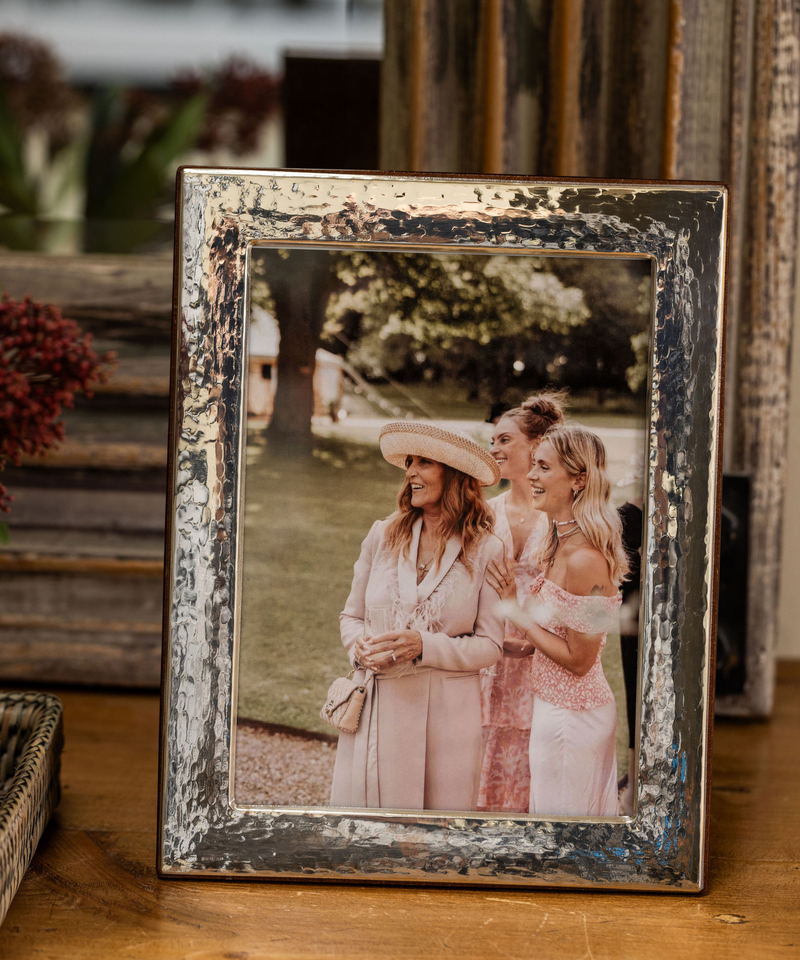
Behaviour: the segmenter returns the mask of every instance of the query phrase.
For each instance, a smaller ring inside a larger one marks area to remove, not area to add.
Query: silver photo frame
[[[727,188],[717,183],[611,182],[500,177],[195,168],[178,171],[171,429],[165,593],[158,862],[160,875],[523,886],[700,892],[707,883],[708,810],[713,693],[723,374]],[[246,352],[251,252],[258,244],[288,249],[419,250],[649,258],[652,288],[637,720],[638,774],[634,816],[586,819],[449,812],[250,806],[237,802],[233,784],[241,591],[242,488],[246,465]]]

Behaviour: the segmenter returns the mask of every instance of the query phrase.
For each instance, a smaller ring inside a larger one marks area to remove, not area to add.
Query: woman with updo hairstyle
[[[589,430],[573,424],[550,428],[538,447],[529,476],[535,507],[546,515],[548,523],[537,557],[541,572],[530,585],[522,604],[508,581],[507,561],[489,566],[488,578],[505,602],[506,615],[519,628],[524,638],[523,652],[532,656],[531,687],[534,695],[529,753],[530,775],[529,813],[540,815],[565,816],[617,816],[616,701],[602,670],[601,657],[607,631],[616,619],[621,601],[619,588],[629,569],[623,543],[620,517],[610,502],[610,483],[606,471],[606,453],[602,440]]]
[[[493,666],[482,671],[481,684],[484,749],[478,804],[478,810],[505,812],[526,812],[529,803],[530,781],[528,756],[533,699],[530,680],[532,657],[519,657],[523,639],[512,623],[507,623],[503,657]],[[489,501],[495,520],[495,533],[503,541],[517,591],[522,597],[539,571],[536,558],[542,534],[547,530],[546,517],[534,507],[530,483],[527,478],[533,455],[547,429],[563,422],[564,394],[552,392],[534,395],[502,415],[493,429],[491,453],[500,468],[501,477],[510,481],[510,489]]]

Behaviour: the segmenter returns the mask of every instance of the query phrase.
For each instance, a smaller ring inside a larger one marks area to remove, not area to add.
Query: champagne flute
[[[391,629],[391,609],[389,605],[375,605],[367,607],[367,614],[365,622],[365,640],[387,632]]]
[[[390,631],[391,629],[391,609],[389,605],[375,605],[367,608],[367,617],[365,623],[365,640]]]

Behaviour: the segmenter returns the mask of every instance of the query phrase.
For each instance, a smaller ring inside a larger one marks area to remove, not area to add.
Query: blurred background
[[[722,540],[731,571],[719,663],[723,711],[765,716],[771,708],[773,655],[800,658],[800,593],[779,587],[800,575],[792,545],[800,533],[800,506],[785,495],[787,479],[800,469],[800,387],[790,392],[800,364],[791,364],[792,334],[796,321],[800,13],[778,0],[141,0],[5,0],[0,7],[0,284],[7,296],[53,304],[93,335],[92,350],[116,355],[114,370],[63,414],[64,438],[40,456],[32,449],[6,457],[1,479],[12,496],[0,550],[0,679],[155,687],[159,682],[175,169],[181,164],[645,178],[724,180],[732,186],[729,257],[727,383],[724,466],[730,477]],[[395,403],[384,371],[372,367],[366,378],[388,402]]]
[[[161,2],[134,0],[12,0],[0,9],[0,119],[4,147],[0,164],[3,208],[0,241],[5,247],[57,254],[96,253],[162,254],[171,250],[174,172],[178,164],[371,168],[378,167],[378,104],[383,38],[382,0],[208,0]]]
[[[40,456],[30,450],[7,464],[2,479],[13,498],[0,553],[0,677],[157,688],[160,670],[161,599],[167,447],[175,172],[179,164],[372,168],[378,167],[378,104],[384,16],[380,0],[265,0],[261,2],[148,2],[144,0],[37,0],[0,6],[0,284],[7,294],[54,304],[93,335],[92,349],[116,356],[114,374],[88,398],[81,392],[63,418],[65,438]]]

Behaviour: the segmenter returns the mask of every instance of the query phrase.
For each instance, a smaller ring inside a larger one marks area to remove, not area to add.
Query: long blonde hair
[[[479,480],[445,464],[441,464],[444,470],[439,539],[434,556],[434,564],[438,567],[449,538],[455,534],[461,541],[461,548],[458,557],[472,574],[470,555],[472,548],[485,533],[492,533],[494,524],[493,515],[485,500]],[[423,513],[422,509],[411,506],[411,484],[405,479],[397,497],[397,511],[390,517],[385,536],[386,543],[397,554],[409,555],[414,523]]]
[[[585,475],[585,486],[574,494],[573,513],[581,532],[606,560],[611,581],[618,586],[629,572],[629,564],[622,542],[622,528],[620,516],[610,501],[611,484],[606,472],[607,455],[603,443],[594,433],[576,424],[565,424],[550,428],[544,435],[543,441],[549,441],[563,466],[571,477]],[[539,563],[543,568],[554,561],[559,542],[556,525],[551,525],[540,549]]]

